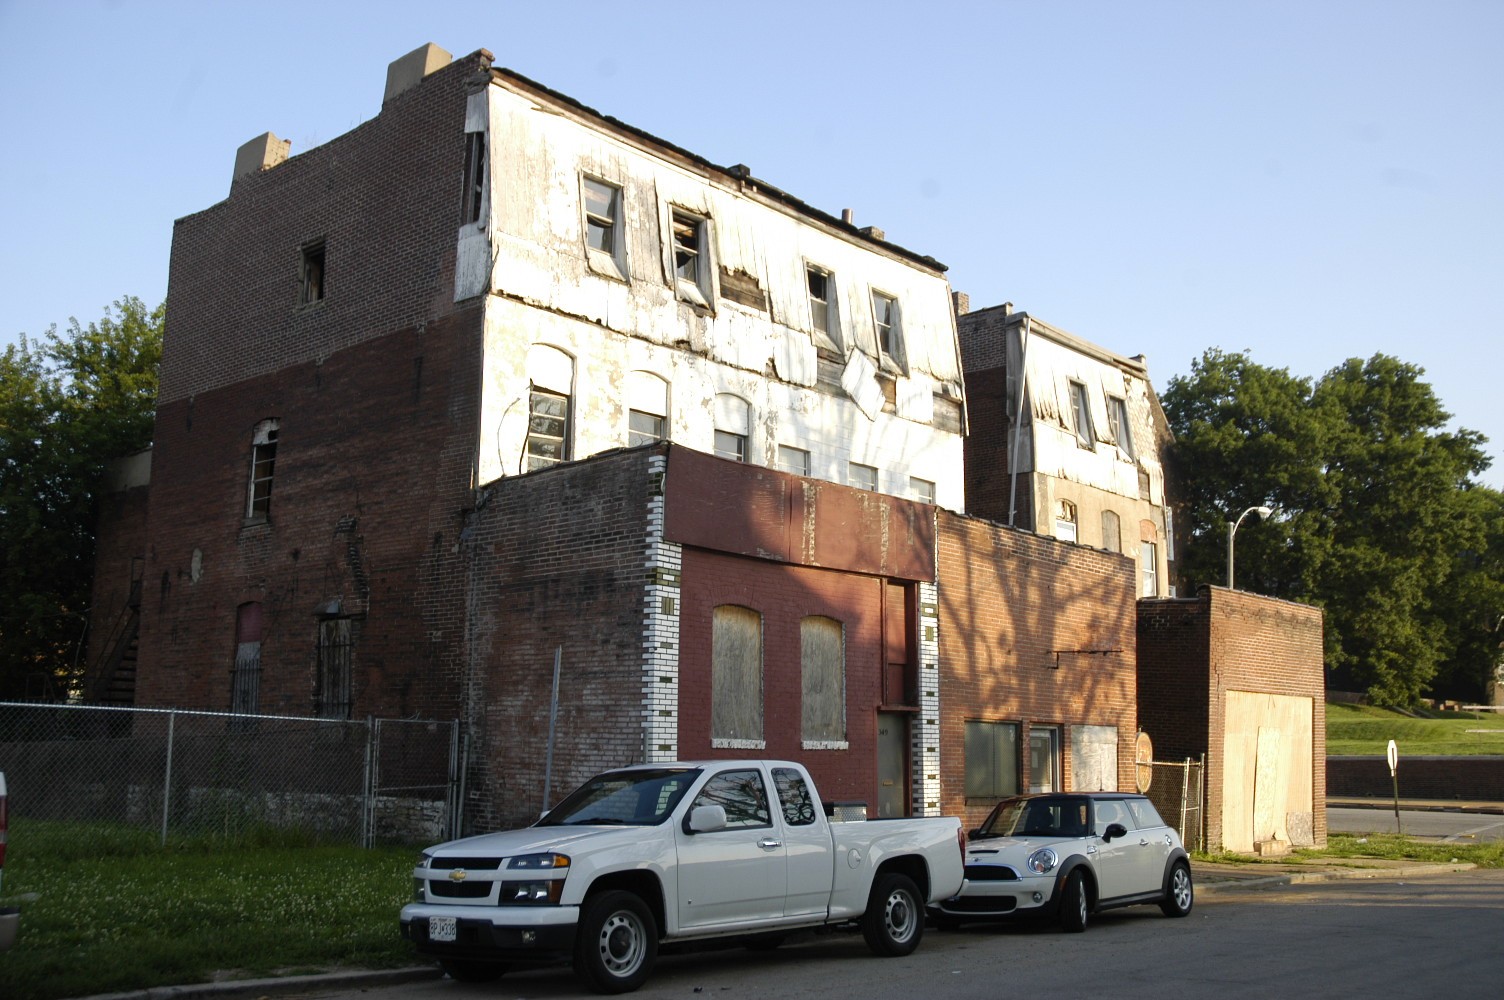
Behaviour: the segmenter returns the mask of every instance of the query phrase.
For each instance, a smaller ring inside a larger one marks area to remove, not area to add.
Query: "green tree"
[[[1427,690],[1448,656],[1471,654],[1441,593],[1459,570],[1461,553],[1485,550],[1484,505],[1471,498],[1486,493],[1471,478],[1488,466],[1481,436],[1471,431],[1446,432],[1448,417],[1418,368],[1383,355],[1347,361],[1314,382],[1256,364],[1245,354],[1210,350],[1194,363],[1190,375],[1172,380],[1163,400],[1176,442],[1190,534],[1183,561],[1193,582],[1225,583],[1226,524],[1246,508],[1267,505],[1278,511],[1271,523],[1246,522],[1237,539],[1239,587],[1320,606],[1326,611],[1326,666],[1385,704],[1411,704]],[[1447,664],[1448,674],[1483,676],[1481,664]]]
[[[74,318],[63,335],[54,327],[36,342],[23,335],[18,345],[9,345],[0,359],[0,698],[58,696],[77,680],[88,618],[97,507],[107,462],[150,445],[165,312],[163,305],[149,311],[138,298],[124,297],[87,329]]]

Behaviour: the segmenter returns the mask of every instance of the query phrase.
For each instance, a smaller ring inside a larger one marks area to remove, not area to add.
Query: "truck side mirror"
[[[690,834],[712,832],[724,829],[728,823],[724,806],[718,805],[701,805],[693,808],[686,820],[685,831]]]

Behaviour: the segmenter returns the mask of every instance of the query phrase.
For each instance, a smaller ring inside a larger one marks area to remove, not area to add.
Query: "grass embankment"
[[[1445,842],[1437,840],[1419,840],[1395,834],[1371,834],[1362,836],[1345,834],[1330,834],[1326,849],[1298,852],[1303,855],[1333,858],[1379,858],[1434,863],[1468,862],[1483,868],[1504,868],[1504,841],[1473,843]]]
[[[12,816],[1,905],[21,906],[19,934],[13,949],[0,956],[0,996],[10,1000],[44,1000],[167,985],[353,967],[378,968],[413,963],[413,952],[398,936],[396,915],[411,893],[411,870],[417,851],[404,847],[361,848],[302,844],[282,838],[252,845],[197,844],[161,846],[151,832],[111,826],[29,821]]]
[[[1395,739],[1401,756],[1448,755],[1504,755],[1504,713],[1427,712],[1410,715],[1373,707],[1327,703],[1327,754],[1332,755],[1385,755],[1389,739]]]

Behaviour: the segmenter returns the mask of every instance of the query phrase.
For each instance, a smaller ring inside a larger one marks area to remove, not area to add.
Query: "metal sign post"
[[[1391,775],[1394,799],[1394,810],[1397,833],[1402,835],[1402,830],[1399,807],[1397,780],[1397,770],[1398,754],[1396,741],[1392,739],[1388,741],[1387,758]]]

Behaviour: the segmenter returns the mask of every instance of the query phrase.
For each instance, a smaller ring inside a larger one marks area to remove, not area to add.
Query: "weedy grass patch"
[[[1468,844],[1417,839],[1397,834],[1370,834],[1366,835],[1330,834],[1325,850],[1298,852],[1303,855],[1339,858],[1377,858],[1434,863],[1466,862],[1474,864],[1481,868],[1504,868],[1504,842],[1496,841]]]
[[[30,821],[12,817],[2,901],[22,909],[15,947],[0,958],[0,995],[10,1000],[46,1000],[226,978],[254,978],[293,969],[303,972],[351,967],[382,968],[414,963],[414,954],[397,932],[397,914],[411,893],[411,869],[418,853],[410,847],[381,846],[370,849],[314,844],[296,834],[266,833],[232,845],[209,840],[161,845],[150,832],[112,825]]]
[[[1447,712],[1412,715],[1367,706],[1327,703],[1327,753],[1333,755],[1385,755],[1389,739],[1394,739],[1402,756],[1441,755],[1483,755],[1504,754],[1504,713]]]

